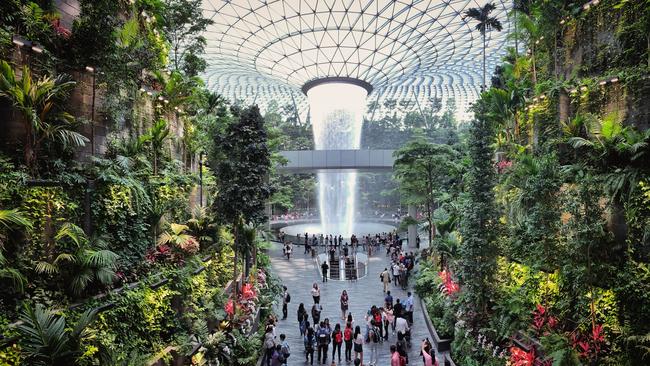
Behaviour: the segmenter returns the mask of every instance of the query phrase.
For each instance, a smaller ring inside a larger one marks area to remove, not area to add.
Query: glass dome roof
[[[295,103],[302,114],[306,114],[306,99],[299,89],[308,81],[330,77],[358,78],[372,85],[373,91],[368,102],[394,100],[405,110],[428,106],[431,98],[454,98],[460,113],[464,113],[467,105],[478,96],[482,72],[482,40],[474,25],[461,19],[465,9],[483,6],[486,1],[464,0],[394,1],[386,0],[203,0],[204,15],[214,21],[205,33],[208,43],[206,50],[207,68],[204,76],[209,87],[232,100],[259,104],[263,108],[271,99],[280,104]],[[504,25],[504,32],[489,32],[487,40],[487,71],[493,70],[505,52],[509,25],[507,14],[511,7],[511,1],[496,0],[497,9],[493,13]],[[404,99],[415,103],[399,103]]]

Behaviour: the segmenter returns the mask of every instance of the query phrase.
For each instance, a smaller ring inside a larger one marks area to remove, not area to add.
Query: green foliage
[[[91,336],[88,326],[94,321],[96,313],[92,311],[85,312],[73,326],[66,324],[66,318],[46,309],[40,303],[34,308],[26,304],[21,317],[22,324],[17,327],[21,335],[20,347],[30,365],[54,366],[59,365],[76,365],[78,357],[82,355],[81,343]]]
[[[477,111],[478,116],[470,128],[468,146],[469,163],[464,184],[466,188],[461,216],[460,229],[462,240],[460,251],[460,278],[467,291],[467,300],[476,313],[478,318],[485,317],[492,298],[497,251],[495,244],[496,215],[494,203],[494,170],[491,159],[493,154],[490,144],[490,134],[492,127],[488,121]]]
[[[43,77],[33,81],[31,71],[27,66],[23,66],[21,78],[17,78],[10,64],[3,60],[0,64],[0,96],[9,100],[13,106],[22,116],[21,121],[25,131],[24,152],[24,162],[33,174],[37,173],[36,165],[42,145],[49,141],[56,142],[65,148],[82,146],[89,141],[86,137],[75,131],[75,118],[63,110],[63,105],[75,83],[69,80],[66,75],[60,75],[54,78],[50,77]]]
[[[267,136],[258,107],[254,106],[243,110],[234,109],[233,112],[236,120],[227,126],[225,133],[214,135],[214,144],[220,148],[216,155],[211,157],[217,173],[217,179],[220,187],[214,207],[219,218],[227,222],[233,223],[241,218],[246,222],[262,223],[264,219],[264,202],[269,198],[271,191],[267,180],[271,166],[269,149],[266,144]]]

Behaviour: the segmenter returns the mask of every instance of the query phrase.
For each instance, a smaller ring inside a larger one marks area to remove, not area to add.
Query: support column
[[[416,245],[417,231],[417,225],[408,225],[408,246],[411,247],[415,247]],[[417,211],[415,205],[409,204],[407,209],[408,214],[411,218],[415,220],[417,216]]]

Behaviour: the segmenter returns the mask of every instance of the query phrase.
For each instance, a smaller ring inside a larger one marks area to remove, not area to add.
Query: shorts
[[[363,347],[363,345],[361,344],[354,343],[354,351],[358,353],[362,353]]]

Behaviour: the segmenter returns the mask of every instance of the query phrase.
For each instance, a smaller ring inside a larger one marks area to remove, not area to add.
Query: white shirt
[[[311,293],[313,297],[317,297],[320,296],[320,289],[318,288],[312,288]]]
[[[397,319],[396,317],[396,323],[395,330],[398,334],[399,333],[405,334],[407,330],[409,330],[408,322],[404,318],[398,317]]]
[[[400,270],[399,265],[395,264],[392,269],[393,271],[393,275],[395,276],[399,276],[399,268]]]

